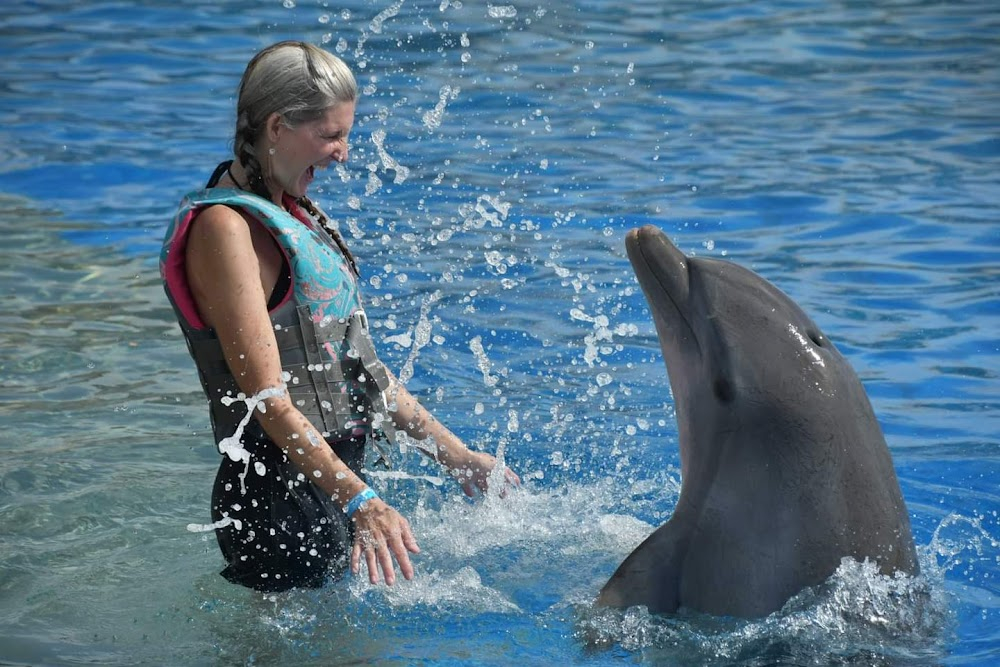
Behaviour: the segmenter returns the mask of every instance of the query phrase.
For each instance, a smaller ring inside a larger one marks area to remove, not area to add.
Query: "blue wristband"
[[[361,507],[366,502],[379,496],[369,487],[367,487],[351,499],[344,508],[344,512],[351,518]]]

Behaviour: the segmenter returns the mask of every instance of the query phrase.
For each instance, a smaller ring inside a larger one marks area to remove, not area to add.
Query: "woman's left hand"
[[[479,493],[486,493],[489,487],[491,473],[498,464],[495,457],[486,453],[467,450],[467,454],[460,463],[450,468],[449,473],[458,480],[465,494],[470,497],[474,497]],[[508,488],[520,486],[520,479],[511,469],[505,466],[502,485],[499,491],[500,497],[505,497]]]
[[[435,419],[390,372],[392,385],[390,393],[396,406],[392,418],[397,428],[403,430],[414,439],[425,444],[418,448],[425,454],[447,468],[450,474],[458,480],[467,496],[473,497],[488,490],[491,474],[498,464],[496,458],[490,454],[469,450],[463,442]],[[502,481],[499,495],[504,498],[508,489],[520,485],[520,478],[508,468],[504,467],[502,476],[498,475]]]

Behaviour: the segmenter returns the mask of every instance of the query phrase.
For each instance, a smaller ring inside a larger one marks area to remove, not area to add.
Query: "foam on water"
[[[521,609],[503,593],[484,584],[480,575],[473,566],[465,566],[453,571],[428,570],[421,572],[419,576],[410,581],[402,580],[391,587],[383,587],[373,590],[367,580],[360,577],[352,578],[350,588],[354,595],[361,597],[375,593],[383,597],[385,603],[398,608],[426,607],[436,611],[484,613],[522,613]]]
[[[983,527],[981,518],[950,514],[940,522],[930,543],[917,548],[922,572],[914,577],[902,574],[882,575],[875,564],[846,558],[826,582],[798,593],[779,611],[759,620],[727,619],[686,612],[670,617],[649,615],[643,608],[620,610],[579,607],[578,638],[595,646],[620,645],[631,651],[638,651],[655,662],[667,660],[672,664],[730,664],[764,658],[796,664],[822,664],[861,660],[875,663],[935,660],[953,637],[958,620],[945,575],[960,569],[972,580],[978,569],[992,568],[1000,559],[1000,541]],[[1000,599],[982,589],[979,599],[984,607],[1000,608]]]
[[[740,664],[750,659],[806,664],[852,661],[906,660],[937,657],[953,632],[954,620],[943,585],[943,575],[926,548],[920,550],[923,570],[919,576],[882,575],[875,564],[845,558],[834,574],[823,584],[801,591],[776,612],[762,619],[746,620],[716,617],[682,611],[674,616],[653,616],[640,607],[623,610],[597,609],[581,606],[577,637],[597,647],[617,644],[657,661],[668,661],[674,664]]]

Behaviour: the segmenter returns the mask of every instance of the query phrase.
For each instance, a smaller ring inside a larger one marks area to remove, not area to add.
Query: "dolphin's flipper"
[[[655,531],[632,552],[618,568],[602,589],[597,600],[597,605],[621,608],[638,605],[646,606],[651,613],[673,613],[679,606],[679,592],[680,568],[683,558],[686,531],[680,530],[677,521],[672,519]]]

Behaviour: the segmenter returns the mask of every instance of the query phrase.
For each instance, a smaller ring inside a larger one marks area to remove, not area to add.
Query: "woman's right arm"
[[[281,366],[262,282],[269,273],[259,260],[249,224],[236,210],[223,206],[212,206],[200,213],[189,234],[186,256],[187,278],[201,317],[217,334],[228,365],[241,391],[250,396],[282,385]],[[264,400],[266,411],[255,415],[267,435],[282,449],[298,470],[343,507],[367,487],[365,483],[339,459],[320,434],[293,404],[287,392]],[[377,584],[379,564],[386,582],[391,585],[395,579],[393,556],[406,580],[412,578],[414,572],[407,553],[418,553],[419,549],[405,518],[378,498],[368,502],[352,516],[357,528],[352,555],[352,571],[358,573],[360,556],[365,555],[371,582]]]

